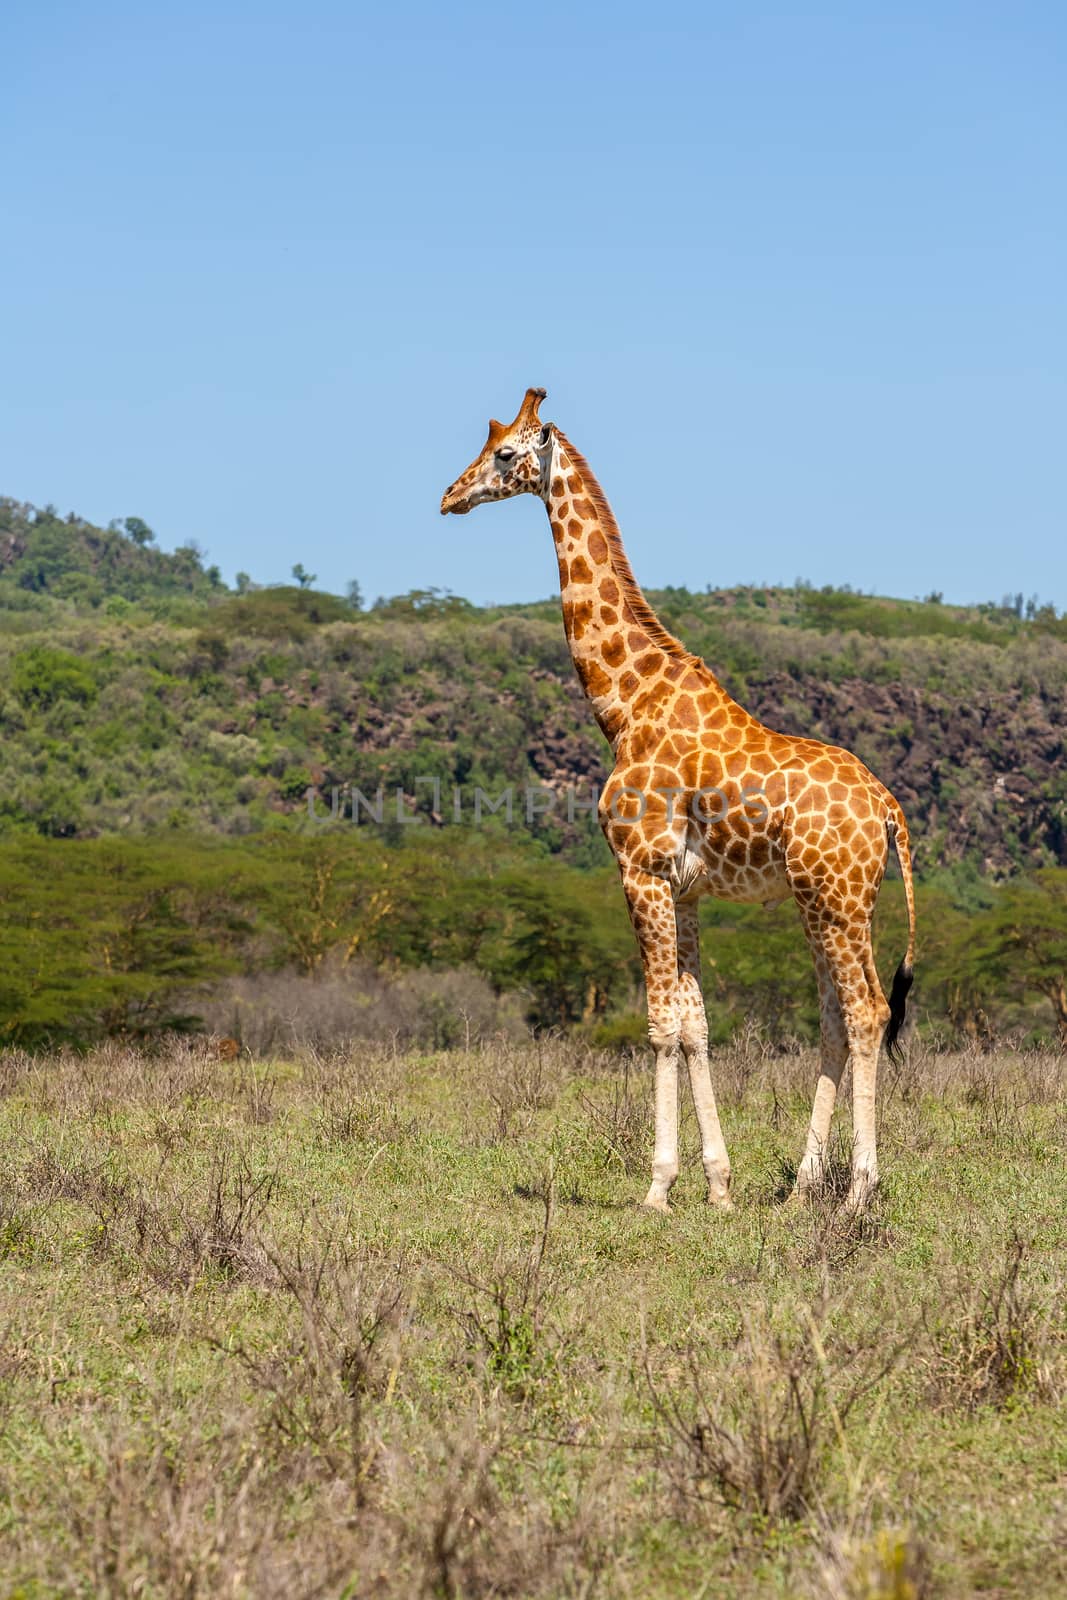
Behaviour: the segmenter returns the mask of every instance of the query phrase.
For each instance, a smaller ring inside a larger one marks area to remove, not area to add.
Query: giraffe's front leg
[[[623,884],[630,916],[639,944],[646,983],[649,1037],[656,1053],[655,1078],[655,1138],[652,1182],[644,1203],[647,1207],[664,1212],[669,1211],[668,1196],[678,1174],[678,1073],[681,1039],[675,918],[670,886],[665,880],[623,867]]]
[[[688,901],[676,906],[676,926],[678,947],[679,999],[682,1049],[685,1055],[701,1139],[702,1161],[707,1182],[707,1203],[723,1210],[731,1210],[730,1187],[730,1163],[716,1105],[708,1057],[708,1026],[701,986],[698,909],[696,901]]]
[[[668,1197],[678,1175],[678,1086],[679,1040],[677,1032],[672,1037],[661,1033],[650,1023],[650,1037],[656,1052],[655,1075],[655,1137],[652,1181],[644,1202],[645,1207],[669,1213]]]

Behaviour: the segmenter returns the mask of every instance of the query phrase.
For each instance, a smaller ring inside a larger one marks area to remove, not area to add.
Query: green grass
[[[738,1208],[729,1218],[705,1210],[692,1119],[682,1123],[687,1157],[671,1219],[641,1213],[650,1147],[647,1066],[568,1045],[492,1045],[427,1057],[375,1050],[268,1063],[216,1061],[209,1046],[176,1045],[151,1058],[111,1046],[90,1057],[0,1057],[0,1591],[6,1596],[124,1596],[1053,1596],[1067,1585],[1063,1492],[1067,1453],[1058,1411],[1065,1392],[1063,1152],[1067,1113],[1062,1057],[915,1055],[905,1070],[885,1068],[881,1124],[882,1188],[868,1217],[851,1222],[827,1200],[795,1213],[778,1200],[801,1148],[815,1059],[730,1048],[715,1063]]]

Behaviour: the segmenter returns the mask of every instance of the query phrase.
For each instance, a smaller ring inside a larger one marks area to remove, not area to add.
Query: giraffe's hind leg
[[[853,1125],[852,1179],[847,1204],[850,1209],[862,1209],[878,1182],[876,1131],[877,1072],[882,1041],[890,1015],[890,1009],[877,974],[868,925],[858,954],[866,984],[866,1005],[861,1012],[862,1020],[853,1037],[853,1030],[849,1030],[850,1056],[852,1065]]]
[[[678,1174],[678,1064],[681,1040],[676,923],[670,886],[666,880],[623,866],[623,886],[631,919],[640,949],[646,985],[649,1037],[656,1054],[655,1107],[655,1139],[652,1182],[644,1203],[649,1209],[669,1211],[668,1196]]]
[[[813,943],[812,950],[818,987],[820,1014],[820,1074],[816,1089],[804,1155],[797,1173],[794,1194],[799,1197],[820,1189],[825,1181],[831,1122],[841,1077],[849,1052],[848,1034],[826,955],[818,943]]]
[[[876,1095],[878,1058],[889,1009],[876,974],[871,947],[869,924],[859,928],[804,915],[809,938],[821,951],[837,1001],[847,1041],[848,1059],[852,1072],[853,1122],[852,1175],[847,1203],[850,1209],[862,1209],[878,1182],[876,1134]],[[824,1110],[831,1093],[828,1087],[820,1108],[818,1090],[811,1126],[816,1139],[825,1140],[821,1118],[825,1115],[825,1135],[829,1130],[829,1114]]]
[[[701,986],[698,909],[696,901],[688,901],[675,907],[678,954],[678,977],[681,1044],[685,1057],[701,1138],[702,1161],[707,1182],[707,1202],[722,1209],[733,1209],[729,1195],[730,1163],[720,1124],[708,1061],[708,1026]]]

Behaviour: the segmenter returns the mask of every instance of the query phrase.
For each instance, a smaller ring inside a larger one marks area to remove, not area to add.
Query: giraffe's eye
[[[512,448],[506,447],[496,452],[497,458],[500,462],[508,463],[514,458],[516,451]]]

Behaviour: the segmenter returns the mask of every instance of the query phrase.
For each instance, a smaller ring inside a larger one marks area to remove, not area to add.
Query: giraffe
[[[634,578],[614,515],[587,461],[557,426],[538,417],[546,390],[531,387],[510,426],[491,419],[486,445],[442,497],[441,513],[466,514],[479,504],[532,492],[545,502],[558,560],[564,628],[579,680],[613,752],[614,766],[599,799],[599,821],[617,864],[645,975],[649,1038],[655,1054],[655,1143],[647,1208],[665,1212],[678,1171],[678,1072],[684,1055],[699,1127],[708,1204],[729,1210],[731,1172],[709,1068],[707,1019],[700,984],[698,900],[702,894],[769,906],[795,899],[815,967],[820,1007],[820,1067],[808,1133],[791,1198],[797,1201],[823,1187],[831,1119],[844,1066],[851,1065],[853,1092],[853,1148],[848,1207],[862,1209],[878,1181],[875,1114],[877,1064],[882,1039],[895,1054],[914,966],[915,916],[907,823],[899,803],[856,757],[842,748],[770,730],[732,700],[710,669],[662,626]],[[874,965],[870,926],[891,843],[901,864],[908,918],[908,942],[887,1002]]]

